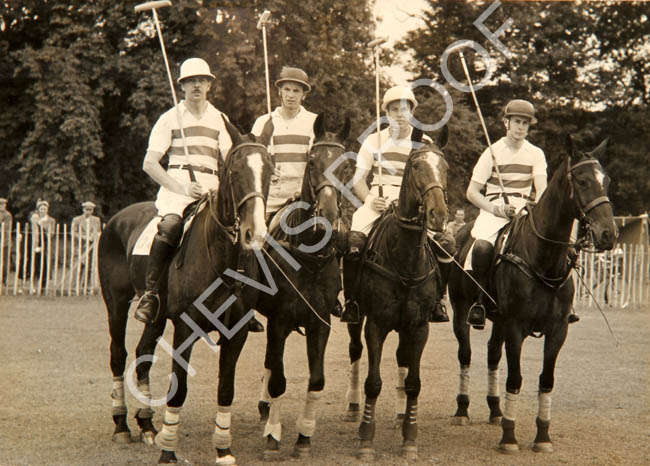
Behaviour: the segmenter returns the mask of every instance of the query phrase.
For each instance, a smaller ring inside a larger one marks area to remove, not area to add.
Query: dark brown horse
[[[325,131],[324,115],[320,113],[314,124],[315,139],[310,151],[305,171],[299,200],[285,206],[276,213],[270,223],[270,236],[284,249],[280,250],[268,245],[264,248],[273,264],[269,264],[273,281],[277,287],[277,293],[261,294],[257,309],[268,318],[263,396],[259,406],[266,423],[264,436],[268,439],[264,455],[267,459],[279,456],[281,434],[280,411],[281,399],[287,389],[283,361],[286,340],[292,331],[304,327],[309,367],[309,378],[305,406],[297,421],[298,437],[293,454],[302,457],[309,456],[316,423],[315,410],[325,384],[324,365],[325,350],[330,331],[330,312],[334,308],[341,285],[340,271],[332,239],[333,234],[338,228],[341,213],[339,192],[326,174],[329,167],[345,153],[343,143],[350,132],[350,120],[346,119],[344,126],[338,134]],[[335,170],[334,175],[339,179],[339,173]]]
[[[236,363],[247,337],[247,326],[258,291],[232,279],[233,271],[240,271],[255,278],[257,268],[251,251],[263,242],[266,232],[264,205],[269,188],[272,166],[266,148],[267,141],[261,141],[250,135],[242,136],[233,126],[226,122],[233,145],[222,168],[218,192],[212,192],[204,197],[205,206],[196,216],[172,262],[160,292],[162,314],[174,323],[173,347],[160,338],[166,325],[164,317],[146,326],[136,349],[137,390],[127,383],[142,405],[135,415],[146,443],[154,442],[163,449],[159,463],[176,463],[179,413],[187,395],[187,375],[193,371],[189,363],[193,345],[201,336],[210,341],[207,332],[220,330],[218,404],[214,438],[217,449],[217,464],[235,464],[231,451],[230,421]],[[115,423],[114,441],[130,441],[124,387],[124,378],[126,357],[125,334],[130,300],[135,293],[142,294],[144,287],[144,260],[131,254],[135,241],[156,212],[152,203],[140,203],[125,208],[112,217],[102,234],[99,245],[99,272],[103,295],[107,308],[111,339],[110,362],[113,378],[113,419]],[[153,412],[149,383],[149,373],[158,340],[172,356],[172,382],[166,399],[167,405],[162,432],[157,435],[152,423]]]
[[[344,258],[344,285],[347,291],[352,286],[360,310],[361,322],[347,326],[351,338],[349,348],[352,370],[348,392],[348,420],[356,419],[360,403],[359,362],[363,349],[361,333],[365,316],[365,336],[368,353],[368,375],[365,382],[365,406],[358,433],[361,440],[359,454],[363,460],[371,461],[374,457],[375,406],[382,387],[380,364],[383,346],[388,333],[394,330],[400,335],[396,357],[404,385],[406,416],[402,418],[403,455],[412,460],[417,458],[417,404],[420,388],[420,360],[428,338],[430,309],[439,294],[439,270],[435,256],[428,244],[427,231],[442,231],[447,218],[447,164],[441,150],[447,143],[448,134],[446,126],[440,133],[438,144],[431,143],[416,144],[406,163],[397,206],[388,210],[379,220],[370,235],[360,263]],[[422,132],[414,128],[412,140],[421,143]]]
[[[501,452],[510,453],[519,450],[515,435],[515,406],[522,383],[520,360],[523,341],[528,335],[545,336],[543,368],[539,378],[539,409],[537,419],[537,433],[533,447],[535,451],[553,451],[549,434],[551,394],[554,384],[554,373],[557,356],[567,336],[568,321],[574,294],[574,284],[571,278],[572,264],[568,257],[569,248],[589,243],[601,250],[611,249],[617,236],[611,205],[607,196],[608,179],[597,159],[605,150],[606,141],[591,153],[575,152],[570,137],[567,137],[568,156],[555,172],[549,184],[536,205],[513,221],[507,242],[493,269],[489,291],[498,304],[498,312],[488,312],[488,317],[493,321],[492,332],[488,344],[488,392],[487,399],[490,410],[490,424],[502,424],[503,434],[500,443]],[[454,423],[458,425],[467,425],[469,400],[468,392],[471,355],[469,328],[467,321],[468,311],[478,292],[473,282],[458,266],[450,272],[449,293],[454,312],[453,327],[459,344],[458,357],[461,369],[460,384]],[[506,390],[505,414],[501,413],[500,404],[498,371],[504,342],[508,367]],[[458,263],[463,264],[472,241],[469,225],[457,239],[462,246],[457,256]],[[569,242],[574,218],[580,221],[580,237],[577,243]]]

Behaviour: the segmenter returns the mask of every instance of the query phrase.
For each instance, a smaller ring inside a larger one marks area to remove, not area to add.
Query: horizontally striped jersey
[[[534,176],[547,176],[547,165],[543,151],[529,142],[525,140],[519,149],[515,149],[508,145],[506,136],[492,145],[494,154],[504,186],[505,192],[510,194],[517,193],[529,198],[533,185]],[[474,168],[471,180],[476,182],[486,187],[486,197],[491,200],[502,192],[499,184],[497,174],[494,168],[489,148],[487,148],[479,158]]]
[[[175,108],[171,108],[160,117],[152,129],[149,140],[148,151],[153,151],[169,155],[169,165],[182,164],[187,164],[196,165],[218,170],[232,144],[224,122],[225,115],[208,102],[206,110],[201,118],[197,119],[185,105],[182,100],[179,105],[189,157],[185,157],[183,142]]]
[[[401,186],[405,166],[412,148],[412,141],[410,140],[412,128],[405,139],[393,139],[390,134],[390,127],[380,130],[382,173],[380,178],[379,173],[379,157],[377,133],[369,134],[362,144],[357,159],[357,168],[366,172],[372,167],[373,177],[371,182],[371,186],[377,186],[380,184],[398,187]],[[431,142],[431,138],[423,134],[423,142]]]

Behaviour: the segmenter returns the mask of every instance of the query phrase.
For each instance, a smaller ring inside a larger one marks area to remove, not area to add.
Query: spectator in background
[[[45,286],[49,271],[48,254],[50,244],[54,239],[56,224],[56,220],[49,215],[49,201],[39,199],[37,202],[37,208],[30,217],[30,221],[32,230],[32,256],[34,261],[33,266],[35,278],[39,280],[41,269],[41,262],[43,265],[43,274],[42,272],[43,281],[42,286]],[[50,262],[53,258],[49,257]]]
[[[455,237],[458,232],[465,224],[465,213],[463,209],[457,209],[455,213],[455,217],[453,221],[448,224],[447,228],[450,234]]]
[[[93,264],[94,250],[101,231],[101,219],[97,216],[93,215],[96,204],[90,201],[86,201],[81,204],[83,213],[73,219],[71,226],[72,247],[75,252],[74,255],[76,259],[75,263],[79,264],[79,273],[83,276],[87,273],[91,273],[91,268],[86,273],[86,264]]]
[[[2,257],[3,269],[0,273],[2,276],[2,284],[6,285],[8,276],[13,259],[11,256],[11,242],[12,238],[11,236],[12,230],[13,216],[7,209],[7,198],[0,198],[0,237],[2,252],[1,251]]]

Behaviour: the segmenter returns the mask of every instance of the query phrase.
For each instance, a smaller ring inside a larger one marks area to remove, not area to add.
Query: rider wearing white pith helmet
[[[274,149],[275,170],[270,188],[266,206],[267,215],[276,212],[289,199],[293,197],[296,192],[300,192],[303,176],[308,158],[309,150],[314,138],[313,127],[317,115],[306,110],[302,104],[312,87],[306,72],[299,68],[284,66],[275,84],[282,104],[272,112],[270,120],[268,114],[261,115],[255,122],[251,132],[258,136],[265,134],[268,138],[273,137],[273,145],[268,147]]]
[[[477,207],[481,209],[470,234],[476,240],[471,251],[471,267],[475,279],[486,289],[490,271],[494,244],[499,230],[507,224],[525,205],[528,201],[533,201],[531,194],[534,185],[536,200],[540,197],[547,185],[547,165],[543,151],[526,140],[530,126],[537,122],[533,105],[529,101],[516,99],[511,101],[506,105],[503,120],[507,135],[491,145],[509,204],[505,203],[489,148],[485,150],[476,163],[466,195],[468,200]],[[468,319],[470,324],[479,329],[485,328],[484,292],[479,292],[478,300],[471,306]],[[480,192],[485,186],[485,196]]]
[[[149,324],[155,317],[159,306],[158,290],[160,281],[171,257],[182,236],[182,216],[184,208],[209,190],[218,188],[218,169],[223,157],[233,145],[224,123],[226,116],[207,101],[207,94],[215,77],[211,72],[208,64],[201,58],[190,58],[182,63],[178,80],[185,97],[178,105],[186,145],[189,155],[185,156],[184,144],[176,108],[170,109],[159,118],[152,129],[149,139],[149,144],[142,168],[160,186],[155,203],[159,216],[163,218],[158,225],[158,231],[151,248],[145,280],[145,292],[138,305],[135,315],[136,319]],[[159,162],[165,154],[169,156],[169,164],[166,171]],[[189,175],[190,166],[197,180],[192,182]]]
[[[351,231],[340,248],[343,254],[353,257],[357,254],[374,224],[391,202],[398,199],[405,166],[413,146],[411,139],[413,128],[409,121],[408,113],[404,111],[403,105],[408,105],[412,114],[418,103],[410,87],[404,86],[394,86],[386,91],[383,97],[381,108],[390,120],[390,126],[379,132],[379,141],[376,132],[367,136],[358,153],[356,165],[354,192],[364,204],[353,214]],[[442,295],[431,309],[430,322],[445,322],[449,321],[446,311],[441,302]],[[342,322],[355,322],[359,318],[354,305],[347,305],[341,318]],[[445,245],[449,253],[453,255],[453,238],[436,236],[436,240]],[[346,300],[354,302],[353,293],[346,289]],[[369,188],[366,179],[372,169],[373,177]],[[428,136],[423,135],[423,141],[432,142]],[[383,196],[379,195],[379,185],[383,186]],[[438,258],[449,263],[447,255]],[[379,172],[380,162],[382,167],[381,176]],[[447,276],[447,271],[443,271],[442,275]]]

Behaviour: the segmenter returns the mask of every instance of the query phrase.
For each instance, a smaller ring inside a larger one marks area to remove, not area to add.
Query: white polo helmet
[[[504,112],[504,118],[508,118],[511,116],[520,116],[525,117],[530,119],[530,124],[533,125],[537,123],[534,106],[529,102],[525,100],[520,99],[516,99],[510,101],[506,106]]]
[[[412,103],[412,111],[417,107],[418,103],[412,91],[409,87],[405,86],[394,86],[386,91],[384,95],[381,107],[383,111],[386,111],[388,104],[394,101],[399,101],[405,99]]]
[[[180,76],[178,79],[178,83],[180,83],[185,79],[191,77],[200,76],[207,77],[213,80],[216,78],[210,71],[209,66],[206,61],[200,58],[189,58],[182,63],[180,70]]]

